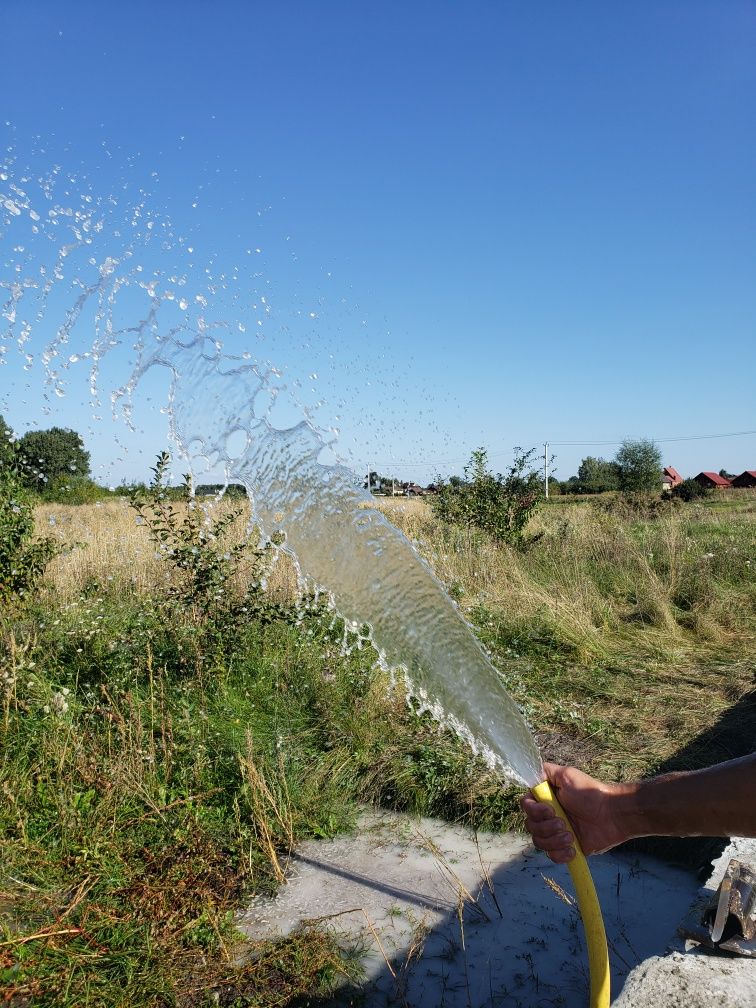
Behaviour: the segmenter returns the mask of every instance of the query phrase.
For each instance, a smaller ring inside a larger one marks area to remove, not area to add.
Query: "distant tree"
[[[401,486],[401,482],[394,477],[380,475],[378,482],[381,490],[388,494],[392,493],[395,487]]]
[[[726,479],[731,480],[738,474],[733,474],[728,472],[724,469],[719,469],[719,475]]]
[[[562,489],[563,487],[563,493],[568,494],[577,494],[581,492],[580,482],[577,475],[573,475],[563,482]]]
[[[450,523],[483,529],[495,538],[513,545],[521,543],[525,527],[542,497],[543,492],[541,472],[532,468],[532,460],[536,450],[525,451],[518,447],[514,449],[514,460],[505,475],[493,474],[488,467],[487,452],[482,448],[475,450],[465,470],[465,479],[438,483],[438,491],[430,500],[432,508],[439,518]]]
[[[372,471],[364,477],[363,484],[363,489],[368,489],[373,492],[391,493],[395,485],[398,487],[403,484],[394,477],[383,475],[375,471]]]
[[[225,484],[217,483],[211,484],[201,484],[195,487],[195,493],[197,497],[210,496],[216,496],[224,490],[224,496],[227,500],[238,499],[242,499],[247,497],[247,492],[244,484],[234,483]]]
[[[577,483],[580,493],[597,493],[619,489],[619,468],[617,462],[589,456],[583,459],[578,470]]]
[[[60,477],[86,477],[90,475],[89,454],[85,449],[81,436],[73,430],[54,427],[47,430],[28,431],[18,442],[19,458],[25,484],[39,492]]]
[[[626,492],[661,492],[662,459],[661,451],[651,439],[624,440],[614,459],[619,470],[619,488]]]

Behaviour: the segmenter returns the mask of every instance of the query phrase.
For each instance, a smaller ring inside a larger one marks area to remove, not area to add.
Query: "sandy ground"
[[[354,836],[305,843],[291,860],[289,880],[274,900],[256,902],[245,914],[240,925],[252,937],[286,934],[304,920],[324,920],[348,942],[362,942],[366,982],[359,992],[345,992],[341,1001],[377,1008],[385,1006],[451,1008],[548,1008],[584,1008],[588,1003],[587,964],[579,915],[565,897],[572,891],[567,870],[548,861],[526,839],[514,835],[478,834],[431,819],[415,819],[395,814],[365,812]],[[647,857],[608,854],[590,861],[603,912],[610,947],[613,1004],[620,995],[629,973],[637,968],[629,985],[650,991],[651,978],[635,978],[657,955],[663,955],[699,889],[693,876]],[[627,1007],[694,1003],[690,1000],[667,1000],[664,984],[676,983],[673,972],[649,1000],[627,1000]],[[708,1004],[730,1003],[713,999]]]

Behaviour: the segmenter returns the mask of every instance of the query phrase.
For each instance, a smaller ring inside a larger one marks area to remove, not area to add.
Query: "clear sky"
[[[756,435],[664,441],[756,430],[756,5],[752,2],[571,2],[276,2],[137,0],[122,4],[3,0],[0,138],[15,162],[11,178],[54,164],[101,195],[144,189],[153,219],[170,216],[174,240],[161,267],[173,271],[178,254],[191,277],[224,277],[224,298],[245,322],[236,345],[279,367],[324,428],[339,427],[338,453],[354,466],[422,481],[460,470],[474,447],[486,446],[496,469],[507,466],[513,446],[553,446],[561,479],[573,474],[584,455],[612,456],[623,437],[653,437],[679,471],[756,469]],[[38,364],[25,373],[13,346],[1,373],[3,414],[19,430],[58,423],[80,429],[93,456],[95,476],[113,481],[142,474],[166,437],[158,412],[133,435],[93,417],[74,381],[65,398],[44,403]],[[0,245],[2,270],[11,271],[18,236],[6,226]],[[250,336],[261,319],[266,339]],[[37,347],[55,333],[38,331]],[[160,264],[157,244],[146,259]]]

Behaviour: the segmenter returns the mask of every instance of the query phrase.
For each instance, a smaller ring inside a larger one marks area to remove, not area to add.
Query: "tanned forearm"
[[[670,836],[730,836],[735,835],[756,836],[756,753],[752,755],[696,771],[671,773],[634,784],[622,785],[615,797],[617,823],[628,839],[649,835]]]

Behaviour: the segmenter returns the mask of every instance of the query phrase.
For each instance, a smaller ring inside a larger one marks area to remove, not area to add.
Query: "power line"
[[[669,443],[756,435],[756,430],[734,432],[696,435],[687,435],[647,438],[656,443]],[[439,460],[384,460],[377,463],[383,468],[391,466],[443,466],[463,464],[469,461],[469,457],[463,458]],[[614,446],[621,445],[627,438],[611,440],[548,442],[550,446],[563,447],[583,447]],[[500,449],[488,453],[489,458],[511,453],[511,449]]]
[[[662,437],[646,439],[658,443],[665,443],[733,437],[752,435],[756,434],[756,431],[742,431],[740,432],[735,432],[715,434]],[[620,440],[606,441],[591,441],[583,442],[579,441],[561,442],[549,442],[550,444],[562,446],[594,446],[599,445],[610,446],[622,444],[625,439]]]

